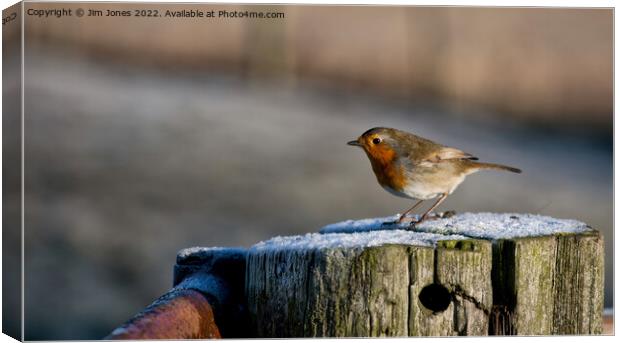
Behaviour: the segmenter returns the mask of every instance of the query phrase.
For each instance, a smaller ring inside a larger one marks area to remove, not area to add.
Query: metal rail
[[[183,250],[178,255],[174,271],[173,288],[131,319],[104,338],[109,340],[126,339],[191,339],[247,337],[248,328],[244,297],[246,250],[235,248],[201,248]]]

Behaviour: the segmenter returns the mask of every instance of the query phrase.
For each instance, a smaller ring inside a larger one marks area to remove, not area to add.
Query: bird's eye
[[[376,144],[374,145],[381,143],[381,138],[377,137],[372,140],[373,144]]]

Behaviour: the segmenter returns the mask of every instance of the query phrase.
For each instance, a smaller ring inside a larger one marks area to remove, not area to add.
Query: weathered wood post
[[[237,337],[355,337],[402,336],[600,334],[602,330],[603,280],[603,240],[599,233],[581,222],[530,215],[481,213],[461,215],[425,222],[412,231],[381,225],[396,218],[382,218],[338,223],[326,226],[321,232],[301,236],[279,237],[257,244],[248,250],[241,248],[192,248],[182,250],[177,257],[173,289],[110,334],[105,339],[162,339]]]
[[[413,232],[404,230],[400,227],[386,229],[381,224],[394,218],[342,222],[325,227],[321,232],[302,236],[277,237],[254,246],[248,251],[246,274],[246,294],[252,337],[327,337],[430,336],[506,334],[531,335],[578,334],[600,334],[602,329],[603,284],[603,240],[600,234],[581,222],[532,215],[483,213],[479,214],[464,214],[423,223]]]

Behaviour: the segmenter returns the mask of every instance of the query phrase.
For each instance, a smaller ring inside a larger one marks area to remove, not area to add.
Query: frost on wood
[[[558,219],[546,216],[529,214],[507,213],[461,213],[448,218],[429,220],[417,225],[414,230],[418,232],[424,232],[445,235],[461,235],[473,238],[490,239],[503,239],[551,235],[559,233],[582,233],[591,230],[584,222],[568,219]],[[383,230],[387,227],[381,224],[388,222],[394,222],[399,216],[357,220],[349,220],[325,226],[319,232],[324,233],[333,233],[358,232]],[[407,228],[408,224],[401,224],[392,228],[401,229]]]
[[[297,249],[302,250],[332,248],[361,248],[385,245],[386,244],[399,244],[406,245],[427,246],[432,247],[440,240],[451,239],[455,240],[468,238],[460,235],[445,235],[433,233],[405,231],[406,230],[382,230],[378,231],[355,232],[349,233],[315,233],[298,236],[279,236],[266,241],[261,242],[253,246],[251,250],[258,251],[273,250],[271,251],[286,250],[293,250]]]
[[[349,337],[514,334],[528,335],[553,334],[600,333],[602,309],[602,237],[584,223],[526,214],[466,213],[447,218],[424,222],[412,231],[403,230],[407,225],[382,225],[397,218],[393,217],[347,221],[326,226],[320,232],[298,236],[276,237],[249,248],[246,275],[246,295],[255,337]]]

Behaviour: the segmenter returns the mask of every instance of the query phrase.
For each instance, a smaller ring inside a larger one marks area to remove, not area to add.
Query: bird
[[[370,161],[374,173],[378,182],[385,190],[394,195],[418,201],[398,218],[396,224],[407,222],[407,216],[425,200],[437,199],[433,205],[416,220],[412,220],[411,225],[416,225],[429,218],[429,213],[439,206],[464,180],[467,175],[483,170],[497,170],[521,173],[520,169],[500,164],[480,162],[477,157],[458,149],[442,145],[430,140],[402,130],[384,127],[376,127],[368,130],[355,140],[347,142],[348,145],[362,148]]]

